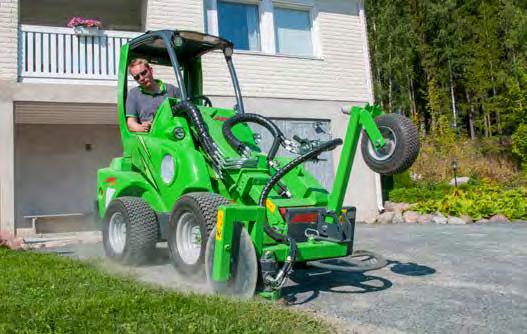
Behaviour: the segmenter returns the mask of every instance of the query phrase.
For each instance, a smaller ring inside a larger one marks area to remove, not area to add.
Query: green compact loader
[[[418,132],[410,120],[397,114],[384,114],[377,106],[351,107],[345,140],[335,139],[323,143],[298,138],[288,139],[270,119],[258,114],[245,113],[242,96],[232,59],[234,46],[230,41],[211,35],[188,31],[161,30],[148,32],[131,40],[121,47],[118,88],[118,115],[124,155],[113,159],[109,167],[98,170],[98,214],[102,220],[103,244],[108,257],[125,264],[141,264],[154,256],[157,242],[167,241],[171,261],[177,272],[190,278],[207,280],[213,292],[249,297],[256,293],[269,298],[277,298],[295,264],[352,272],[362,272],[379,268],[387,263],[382,257],[371,252],[354,250],[355,207],[343,207],[343,202],[359,140],[365,162],[375,172],[388,175],[398,173],[410,167],[419,153]],[[127,66],[133,58],[145,58],[151,63],[172,69],[181,96],[165,99],[157,110],[149,133],[132,133],[127,128],[125,110],[128,82]],[[217,108],[203,92],[202,56],[211,52],[226,60],[237,105],[231,109]],[[304,162],[316,159],[323,152],[332,150],[343,144],[333,189],[328,192],[303,166]],[[252,123],[267,129],[273,138],[272,147],[264,153],[257,144],[257,136],[248,126]],[[294,154],[293,158],[276,156],[280,146]]]

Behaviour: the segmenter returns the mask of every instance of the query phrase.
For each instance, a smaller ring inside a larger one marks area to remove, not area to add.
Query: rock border
[[[493,223],[511,223],[511,220],[506,217],[506,216],[499,214],[493,216],[488,219],[481,219],[474,222],[473,218],[467,215],[461,215],[460,217],[452,216],[445,216],[439,212],[421,214],[411,209],[416,205],[408,203],[397,203],[389,201],[385,203],[384,211],[371,220],[363,223],[370,224],[415,224],[428,225],[426,224],[453,225],[482,224]],[[527,221],[515,220],[512,223],[527,223]]]

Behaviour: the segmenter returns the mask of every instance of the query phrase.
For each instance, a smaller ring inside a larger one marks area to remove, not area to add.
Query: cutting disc
[[[212,281],[212,272],[214,256],[216,228],[214,228],[209,237],[206,248],[205,259],[207,279],[209,285],[214,293],[229,295],[233,295],[245,298],[251,298],[254,294],[256,287],[258,276],[258,264],[255,250],[251,239],[247,231],[241,224],[237,224],[234,229],[231,263],[231,272],[230,279],[225,282]]]

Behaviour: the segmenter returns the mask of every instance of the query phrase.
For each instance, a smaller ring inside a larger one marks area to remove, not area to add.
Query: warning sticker
[[[266,204],[267,208],[272,212],[270,213],[274,213],[276,209],[276,205],[269,199],[267,199]]]
[[[216,231],[216,240],[222,240],[222,236],[224,219],[224,213],[222,210],[218,210],[217,220]]]

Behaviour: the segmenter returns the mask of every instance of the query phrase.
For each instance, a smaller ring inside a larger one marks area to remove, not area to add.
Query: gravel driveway
[[[313,310],[320,316],[336,322],[339,328],[347,332],[364,333],[527,333],[527,224],[467,225],[463,226],[431,225],[358,225],[356,233],[357,249],[367,249],[383,254],[391,263],[385,268],[363,274],[331,272],[317,269],[296,271],[284,292],[293,307]],[[111,267],[112,270],[129,273],[141,280],[187,291],[190,286],[175,276],[173,269],[165,257],[156,264],[138,268]],[[73,249],[78,256],[85,257],[100,256],[102,252],[99,245],[95,246],[86,245],[60,249],[66,252]],[[204,291],[204,286],[194,285],[195,290]]]

